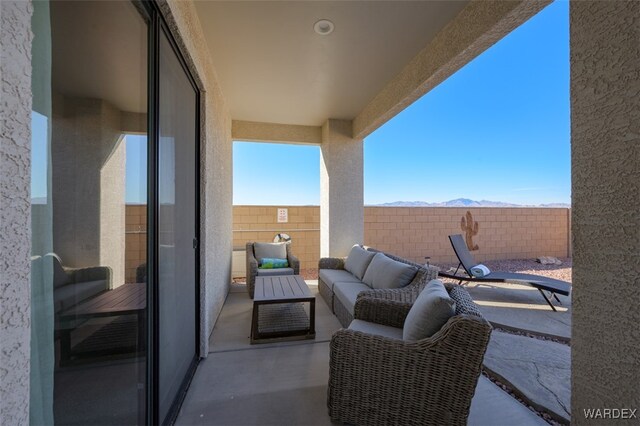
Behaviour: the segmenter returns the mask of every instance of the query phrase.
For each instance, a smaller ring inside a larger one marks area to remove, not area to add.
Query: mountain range
[[[496,201],[482,200],[478,201],[465,198],[460,198],[442,202],[432,203],[421,201],[398,201],[387,203],[377,204],[374,206],[395,207],[536,207],[559,208],[570,208],[572,205],[565,203],[554,203],[534,205],[523,205]]]

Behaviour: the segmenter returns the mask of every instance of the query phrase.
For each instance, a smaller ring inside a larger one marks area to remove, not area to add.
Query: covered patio
[[[550,4],[550,0],[406,2],[238,2],[157,0],[149,3],[156,42],[162,33],[170,40],[165,49],[180,57],[174,68],[187,73],[194,119],[185,119],[193,144],[196,174],[187,173],[194,197],[175,203],[197,209],[194,238],[180,240],[196,265],[172,274],[175,283],[188,274],[193,285],[181,312],[189,313],[189,347],[192,363],[180,375],[171,369],[172,359],[147,358],[130,390],[138,395],[127,399],[136,406],[137,423],[216,424],[328,424],[327,387],[331,335],[342,327],[321,297],[317,297],[316,339],[249,346],[252,302],[242,284],[232,284],[233,221],[232,142],[238,141],[315,145],[320,148],[320,257],[345,257],[354,243],[365,243],[363,139]],[[571,1],[570,6],[572,223],[572,294],[553,317],[529,289],[517,289],[519,307],[504,295],[505,288],[469,285],[467,289],[495,329],[484,363],[486,374],[509,389],[511,394],[484,376],[480,377],[469,415],[469,424],[544,424],[545,420],[525,405],[553,414],[551,421],[590,424],[586,410],[608,408],[635,409],[640,405],[637,325],[640,321],[638,279],[640,268],[640,175],[638,119],[640,86],[639,1]],[[2,136],[0,194],[3,201],[0,239],[4,260],[1,340],[5,348],[0,356],[0,424],[29,425],[31,390],[50,392],[45,399],[52,404],[53,389],[29,385],[38,366],[32,362],[32,317],[44,312],[32,310],[31,257],[31,162],[32,64],[52,59],[32,53],[32,1],[2,1],[1,6]],[[105,225],[110,220],[100,206],[108,202],[92,200],[98,222],[86,227],[104,234],[103,255],[124,252],[124,214],[117,213],[122,226],[112,233]],[[149,298],[148,315],[140,315],[141,354],[164,354],[154,337],[161,319],[158,300]],[[176,391],[159,404],[160,363]],[[147,120],[146,112],[135,121],[159,141],[157,117]],[[150,265],[161,263],[160,240],[149,242]],[[146,295],[157,295],[153,273],[141,284]],[[155,100],[154,106],[173,106],[166,116],[179,113],[180,102]],[[175,312],[170,292],[161,305],[165,312]],[[181,339],[181,323],[164,324]],[[560,355],[549,358],[531,357],[546,351]],[[318,284],[309,279],[310,289],[318,295]],[[132,123],[118,116],[116,127]],[[159,84],[148,71],[150,88]],[[166,346],[181,347],[180,339],[174,339]],[[158,46],[151,56],[160,65]],[[81,139],[75,122],[69,129]],[[146,20],[139,33],[148,36]],[[110,184],[108,173],[97,177]],[[152,221],[149,230],[158,232],[158,225]],[[123,263],[116,272],[125,275]]]
[[[332,425],[327,408],[327,386],[329,378],[329,346],[332,334],[342,327],[318,293],[316,280],[307,280],[317,299],[315,340],[303,340],[294,342],[267,343],[256,345],[249,345],[252,303],[242,283],[233,285],[210,339],[210,351],[206,360],[202,361],[192,381],[181,410],[176,420],[176,425],[260,425],[280,425],[284,424],[311,425]],[[547,422],[485,376],[481,376],[472,403],[468,421],[470,425],[543,425]]]

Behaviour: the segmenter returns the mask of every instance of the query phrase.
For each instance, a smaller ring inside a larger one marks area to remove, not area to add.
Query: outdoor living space
[[[640,109],[640,2],[563,0],[269,1],[125,0],[121,1],[0,0],[0,244],[3,260],[0,288],[0,425],[260,425],[355,424],[480,425],[611,424],[640,417],[639,367],[640,179],[638,116]]]
[[[202,361],[192,382],[177,420],[176,425],[239,424],[331,424],[327,407],[327,386],[329,378],[329,346],[333,333],[342,327],[318,292],[317,281],[307,273],[306,281],[316,298],[316,339],[251,345],[249,341],[251,322],[252,302],[241,279],[233,285],[211,336],[209,356]],[[566,339],[544,337],[544,324],[550,324],[548,335],[569,333],[570,300],[562,297],[563,309],[553,313],[535,291],[505,284],[493,287],[469,285],[468,289],[494,327],[484,364],[484,373],[479,380],[469,416],[469,425],[532,425],[569,422],[569,347]],[[500,266],[528,266],[536,268],[536,273],[552,276],[571,272],[570,259],[563,259],[563,266],[545,267],[532,261],[500,261]],[[541,331],[519,330],[519,324],[509,327],[520,313],[526,315],[526,321]],[[556,323],[565,321],[565,327],[556,327]],[[491,266],[498,266],[496,262],[486,262]]]
[[[327,403],[330,343],[333,334],[343,326],[318,292],[319,226],[318,207],[234,206],[234,282],[210,338],[208,358],[202,361],[192,382],[176,424],[331,424]],[[524,285],[498,283],[492,284],[464,283],[466,288],[481,311],[494,327],[469,415],[469,424],[484,425],[570,423],[570,298],[561,296],[555,313],[534,288]],[[479,247],[474,253],[491,269],[537,274],[571,282],[571,263],[566,209],[421,208],[365,207],[365,233],[368,244],[375,248],[389,242],[389,235],[381,230],[393,228],[400,241],[394,242],[395,254],[417,261],[430,253],[429,262],[445,272],[456,265],[446,234],[460,232],[460,220],[468,211],[482,230],[474,239]],[[256,344],[250,344],[253,304],[246,287],[246,248],[241,246],[249,238],[256,241],[271,241],[286,234],[293,255],[300,261],[300,273],[316,298],[315,323],[316,339]],[[534,253],[553,256],[561,265],[546,265],[536,262]],[[499,229],[509,229],[509,233],[494,243],[492,236]],[[422,242],[417,250],[408,241],[410,235]],[[277,220],[285,209],[288,222]],[[518,253],[522,259],[509,259],[512,253]]]

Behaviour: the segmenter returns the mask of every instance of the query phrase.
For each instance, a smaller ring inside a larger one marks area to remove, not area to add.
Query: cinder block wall
[[[520,259],[546,256],[567,257],[569,253],[569,209],[541,208],[460,208],[366,207],[365,212],[365,244],[396,254],[419,263],[424,263],[425,256],[431,256],[431,263],[447,263],[457,261],[448,239],[448,235],[458,233],[466,235],[461,226],[462,217],[466,218],[467,212],[471,213],[472,221],[471,226],[478,222],[478,233],[471,239],[479,248],[471,253],[479,261],[502,259]]]
[[[292,239],[292,251],[301,260],[301,268],[317,268],[317,263],[320,256],[320,210],[318,206],[234,206],[233,213],[233,244],[234,250],[244,250],[246,243],[252,241],[271,242],[277,233],[287,233]],[[288,223],[277,223],[277,208],[288,208]]]
[[[125,274],[126,278],[126,282],[131,283],[136,282],[136,268],[141,264],[146,262],[147,248],[147,205],[126,205],[126,240],[125,263],[126,270]]]
[[[433,263],[455,262],[447,236],[454,233],[464,233],[461,228],[461,219],[470,211],[474,222],[478,222],[478,234],[472,238],[479,248],[472,253],[479,261],[514,258],[532,258],[543,255],[561,257],[570,256],[569,213],[568,209],[534,208],[477,208],[473,209],[457,208],[365,207],[365,244],[422,263],[425,256],[430,256]],[[271,241],[277,233],[285,232],[291,235],[294,253],[300,258],[303,268],[316,268],[319,257],[319,207],[279,206],[288,209],[289,223],[277,223],[277,206],[234,206],[233,237],[234,249],[243,249],[246,241]]]

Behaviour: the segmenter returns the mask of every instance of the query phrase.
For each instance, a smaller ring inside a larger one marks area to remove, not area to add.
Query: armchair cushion
[[[351,330],[358,331],[379,336],[402,340],[403,336],[403,330],[400,328],[392,327],[356,319],[354,319],[351,323],[348,328]]]
[[[262,259],[267,258],[276,258],[283,259],[287,258],[286,243],[267,243],[256,242],[254,245],[254,251],[255,257],[259,263],[262,263]]]
[[[338,282],[334,284],[333,289],[335,296],[340,302],[349,312],[353,317],[354,313],[355,304],[359,293],[370,289],[367,285],[362,283],[344,282]]]
[[[431,280],[420,294],[409,311],[404,324],[403,333],[404,340],[417,341],[431,336],[442,328],[442,327],[451,317],[455,315],[456,309],[455,302],[449,295],[441,280]]]
[[[362,281],[365,274],[366,270],[376,253],[364,249],[358,245],[354,245],[351,250],[346,260],[345,265],[345,270],[351,273],[357,278]]]
[[[418,271],[417,267],[393,260],[381,253],[376,253],[368,267],[363,278],[363,282],[372,288],[377,289],[399,288],[404,287],[412,281]]]

